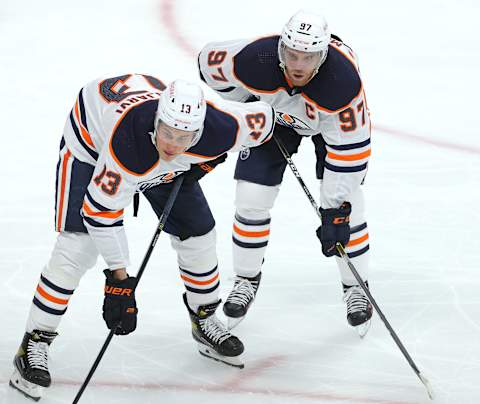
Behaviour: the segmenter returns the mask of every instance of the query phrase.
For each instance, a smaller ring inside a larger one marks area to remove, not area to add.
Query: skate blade
[[[359,336],[363,339],[369,331],[371,323],[371,320],[367,320],[366,322],[355,327],[357,331]]]
[[[240,359],[241,355],[234,357],[229,357],[221,355],[211,348],[199,343],[198,346],[199,353],[203,356],[221,362],[230,366],[242,369],[244,368],[244,364]]]
[[[42,396],[43,392],[43,387],[30,382],[22,378],[20,374],[16,368],[10,379],[9,384],[12,388],[16,389],[26,397],[31,399],[35,401],[39,401]]]
[[[245,316],[240,317],[236,318],[230,317],[227,316],[227,328],[229,331],[236,327],[245,317]]]

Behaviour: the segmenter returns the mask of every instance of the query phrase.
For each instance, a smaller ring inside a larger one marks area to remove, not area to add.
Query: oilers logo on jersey
[[[137,192],[142,192],[149,189],[159,185],[172,182],[176,177],[184,172],[183,170],[179,170],[175,171],[171,171],[167,173],[163,173],[153,178],[146,181],[140,181],[137,185]]]
[[[248,148],[240,151],[239,156],[240,160],[244,161],[248,159],[250,155],[250,149]]]
[[[287,127],[294,129],[305,130],[312,130],[312,128],[307,124],[299,118],[290,114],[279,111],[276,111],[276,122],[281,125]]]

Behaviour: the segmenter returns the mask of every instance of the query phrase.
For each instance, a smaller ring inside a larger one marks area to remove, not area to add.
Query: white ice
[[[286,19],[299,7],[324,9],[332,29],[358,52],[373,123],[373,154],[366,183],[371,249],[370,286],[375,298],[417,364],[432,383],[439,403],[480,403],[480,246],[478,232],[480,225],[480,139],[478,106],[480,60],[479,3],[473,0],[443,1],[317,1],[281,2],[272,0],[231,2],[222,1],[98,0],[67,1],[2,0],[0,7],[0,129],[1,133],[0,264],[1,288],[0,403],[17,404],[29,402],[7,386],[13,356],[21,340],[34,288],[56,238],[53,229],[54,179],[58,145],[64,121],[82,84],[107,73],[141,72],[159,76],[166,81],[179,77],[197,80],[195,54],[206,41],[265,35],[278,32]],[[183,287],[178,274],[175,256],[164,233],[161,237],[138,289],[139,325],[134,335],[115,337],[80,403],[227,403],[233,404],[276,403],[428,403],[425,390],[376,315],[368,336],[362,341],[346,323],[338,272],[333,260],[322,257],[315,231],[318,220],[287,167],[283,186],[273,212],[272,232],[260,293],[248,317],[235,331],[246,345],[245,370],[232,369],[199,356],[194,345],[181,295]],[[41,403],[71,403],[108,333],[101,317],[103,261],[86,275],[73,298],[50,355],[54,382]],[[236,156],[231,156],[226,164],[204,179],[203,186],[217,221],[218,247],[223,297],[227,295],[232,279],[230,240],[234,183],[231,178]],[[135,273],[157,222],[147,203],[142,203],[138,220],[127,214],[126,226]],[[305,180],[318,199],[312,143],[306,140],[295,160]]]

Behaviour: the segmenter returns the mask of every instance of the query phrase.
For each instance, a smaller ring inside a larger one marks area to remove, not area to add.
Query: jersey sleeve
[[[136,190],[136,180],[132,179],[130,175],[122,170],[107,151],[104,155],[101,155],[98,162],[84,199],[81,212],[84,219],[84,223],[98,250],[111,270],[127,267],[130,263],[127,239],[123,225],[124,210],[130,203]]]
[[[150,126],[150,122],[145,121],[145,117],[153,118],[151,111],[156,105],[145,103],[137,107],[131,109],[119,117],[111,135],[104,145],[97,162],[90,184],[88,185],[81,212],[87,229],[95,244],[110,269],[116,269],[125,267],[129,265],[129,256],[127,239],[123,226],[124,209],[130,204],[136,191],[138,182],[143,178],[144,174],[153,168],[158,160],[158,156],[146,130]],[[105,120],[110,118],[105,116]]]
[[[244,102],[250,98],[252,94],[244,88],[236,77],[234,71],[234,56],[244,48],[249,42],[249,40],[233,40],[229,41],[208,43],[200,52],[198,58],[198,66],[201,79],[225,99],[230,100]]]
[[[236,142],[231,151],[240,151],[249,148],[259,146],[269,141],[273,134],[275,123],[275,114],[274,110],[268,103],[261,101],[246,103],[230,103],[239,123],[239,131]]]
[[[320,115],[320,130],[326,144],[326,156],[324,164],[324,171],[321,189],[321,207],[326,208],[338,208],[357,187],[361,185],[365,177],[371,152],[370,145],[370,121],[363,90],[346,108],[338,112]]]

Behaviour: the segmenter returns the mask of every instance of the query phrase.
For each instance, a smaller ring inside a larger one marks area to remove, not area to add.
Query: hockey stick
[[[344,247],[341,243],[337,243],[336,248],[340,256],[349,268],[363,290],[395,342],[412,369],[425,387],[428,395],[431,400],[435,397],[431,386],[427,378],[422,375],[415,363],[388,321],[360,276],[358,272],[345,251]],[[316,212],[317,216],[321,219],[321,215],[316,202],[304,182],[289,153],[281,141],[277,136],[273,135],[273,137],[278,147],[298,181]]]
[[[388,321],[368,289],[345,251],[344,247],[341,243],[337,243],[336,248],[342,258],[347,265],[362,288],[366,294],[369,300],[374,307],[377,313],[388,330],[390,334],[409,364],[425,387],[429,396],[429,398],[433,400],[434,394],[431,386],[427,378],[422,375],[415,363],[404,346]]]
[[[183,174],[174,181],[174,185],[167,200],[163,211],[159,219],[159,222],[156,229],[136,276],[138,285],[155,246],[157,242],[158,238],[164,227],[184,179]],[[72,404],[77,404],[81,397],[90,380],[98,366],[104,354],[114,335],[115,328],[112,328],[109,333],[88,374],[86,378],[74,399]]]

